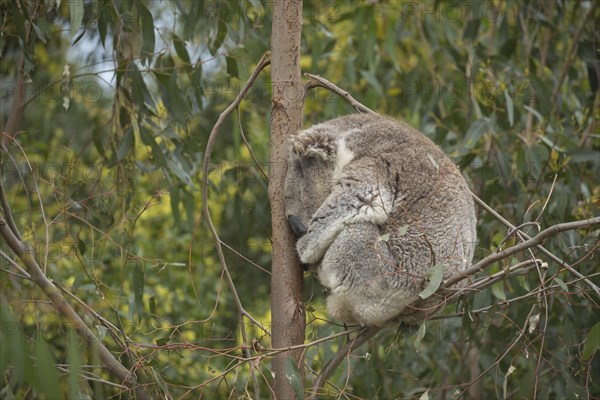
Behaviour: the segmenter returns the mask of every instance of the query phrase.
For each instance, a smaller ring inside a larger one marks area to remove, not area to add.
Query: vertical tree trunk
[[[303,343],[305,331],[305,314],[302,297],[303,274],[294,247],[295,239],[286,219],[284,209],[284,182],[287,166],[287,138],[301,127],[303,110],[302,97],[304,88],[300,68],[300,44],[302,24],[302,0],[275,0],[273,6],[271,75],[273,88],[272,93],[271,158],[269,197],[271,203],[273,248],[271,293],[272,299],[272,344],[276,349]],[[273,387],[275,399],[288,400],[296,397],[285,376],[285,366],[287,358],[291,356],[302,371],[301,351],[281,353],[274,357],[272,367],[275,374]]]

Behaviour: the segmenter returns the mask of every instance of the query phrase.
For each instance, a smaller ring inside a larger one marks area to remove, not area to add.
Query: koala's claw
[[[307,232],[307,228],[306,227],[299,218],[294,215],[288,215],[288,220],[294,233],[299,237],[303,236]]]

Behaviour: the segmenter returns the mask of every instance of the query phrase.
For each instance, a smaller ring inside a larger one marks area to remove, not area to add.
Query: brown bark
[[[276,0],[273,4],[272,45],[272,58],[271,69],[273,89],[272,98],[271,151],[271,165],[269,181],[269,198],[271,203],[273,248],[271,293],[272,299],[272,347],[283,348],[303,343],[305,328],[305,313],[302,297],[303,274],[294,247],[295,239],[285,216],[284,205],[284,183],[287,159],[287,138],[301,127],[303,106],[302,100],[304,88],[300,71],[300,43],[302,24],[302,0]],[[273,387],[275,398],[285,400],[297,398],[285,375],[285,366],[287,358],[291,356],[302,372],[302,350],[279,353],[274,357],[272,366],[274,374]]]

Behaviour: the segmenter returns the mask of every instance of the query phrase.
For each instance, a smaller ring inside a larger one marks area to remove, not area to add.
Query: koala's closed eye
[[[332,317],[347,323],[382,326],[391,321],[418,322],[430,316],[442,302],[434,297],[419,310],[409,307],[415,301],[426,283],[428,270],[435,264],[443,264],[445,277],[463,270],[470,264],[476,239],[474,205],[468,186],[453,162],[426,136],[407,125],[385,117],[364,114],[341,117],[312,127],[293,136],[291,140],[290,163],[285,182],[285,205],[289,223],[298,237],[297,250],[303,264],[316,264],[319,280],[331,291],[326,304]]]

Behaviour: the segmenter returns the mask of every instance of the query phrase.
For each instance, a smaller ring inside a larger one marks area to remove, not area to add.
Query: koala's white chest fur
[[[366,115],[352,115],[335,119],[300,132],[291,139],[290,163],[285,185],[286,212],[298,236],[297,249],[302,263],[318,265],[318,278],[330,291],[326,305],[332,317],[345,322],[381,326],[391,321],[417,321],[430,315],[436,309],[437,303],[425,310],[413,310],[408,306],[416,300],[426,281],[426,271],[435,264],[443,263],[446,276],[465,269],[471,261],[476,239],[474,205],[466,182],[452,162],[438,147],[421,133],[406,125],[385,117]]]

